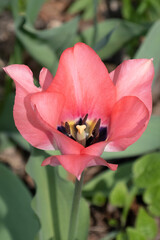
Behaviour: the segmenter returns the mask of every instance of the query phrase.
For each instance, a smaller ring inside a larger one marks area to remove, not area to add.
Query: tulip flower
[[[82,43],[77,43],[74,47],[66,49],[61,55],[57,72],[54,78],[46,68],[42,69],[39,76],[40,87],[36,87],[33,82],[33,76],[31,71],[26,65],[11,65],[4,68],[7,74],[14,80],[16,87],[16,94],[13,113],[16,126],[21,134],[30,144],[39,149],[49,150],[60,149],[61,155],[49,157],[43,161],[42,166],[49,165],[53,166],[62,165],[66,170],[74,175],[79,179],[84,168],[97,165],[103,165],[113,170],[117,170],[117,165],[108,163],[100,157],[103,151],[122,151],[135,142],[142,134],[145,130],[150,119],[152,108],[151,86],[154,74],[152,59],[144,59],[126,60],[113,71],[109,74],[104,64],[96,53],[88,46]]]

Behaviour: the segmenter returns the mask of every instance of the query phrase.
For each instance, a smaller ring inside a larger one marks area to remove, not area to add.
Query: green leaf
[[[138,192],[138,189],[134,186],[133,185],[128,194],[128,196],[126,196],[126,204],[124,206],[121,216],[121,222],[122,226],[125,226],[126,224],[128,214],[131,206]]]
[[[128,240],[146,240],[146,238],[139,232],[135,229],[130,227],[129,226],[126,230],[128,238]]]
[[[4,224],[0,222],[0,235],[1,239],[8,240],[13,240],[11,235],[10,234],[9,230],[7,228]],[[0,203],[1,205],[1,201]]]
[[[0,165],[0,239],[7,240],[26,240],[33,239],[37,231],[38,231],[39,223],[32,210],[30,205],[31,199],[31,195],[27,189],[22,183],[8,168],[1,164]]]
[[[15,21],[17,17],[18,17],[19,13],[19,1],[17,0],[10,0],[10,2],[12,14],[14,18]]]
[[[46,67],[50,69],[51,72],[55,74],[58,64],[58,59],[60,56],[63,50],[73,45],[74,40],[77,33],[79,18],[77,17],[59,27],[46,30],[36,30],[29,22],[28,23],[24,17],[20,17],[17,21],[16,28],[16,33],[18,38],[23,45],[27,50],[31,56],[37,60],[41,65]]]
[[[119,166],[117,171],[113,171],[107,170],[103,172],[94,178],[84,185],[83,191],[83,195],[88,198],[93,198],[96,193],[97,192],[101,192],[104,196],[108,197],[111,190],[114,186],[117,181],[123,181],[127,182],[131,179],[132,175],[131,169],[132,165],[131,161],[130,163],[124,164],[122,164]]]
[[[124,20],[118,19],[112,19],[99,23],[97,26],[97,37],[96,41],[97,43],[102,39],[114,29],[116,29],[115,30],[112,35],[111,34],[110,41],[99,51],[98,52],[99,56],[103,59],[109,58],[110,57],[123,47],[129,41],[138,36],[142,35],[148,28],[148,27],[141,25],[132,23]],[[82,40],[87,44],[91,46],[92,44],[92,38],[94,29],[95,28],[91,27],[81,33],[81,36],[76,40],[78,41],[82,41]]]
[[[85,21],[86,20],[90,19],[94,17],[94,13],[93,0],[77,0],[71,4],[71,6],[68,11],[69,11],[69,13],[73,14],[82,12],[83,10],[83,14],[82,17]]]
[[[23,64],[23,60],[22,57],[23,53],[23,49],[19,41],[18,42],[17,38],[14,44],[14,50],[11,56],[10,57],[9,64]]]
[[[42,5],[43,5],[46,0],[33,0],[35,1],[31,0],[28,0],[27,2],[27,6],[26,13],[27,19],[29,22],[33,24],[35,21],[40,10]]]
[[[117,231],[113,231],[113,232],[106,234],[108,235],[100,240],[111,240],[115,239],[116,235],[117,237],[118,232]],[[123,240],[124,240],[124,239],[123,238]]]
[[[130,20],[132,16],[132,12],[133,12],[131,0],[122,0],[123,4],[122,5],[122,11],[121,9],[123,17],[124,18]]]
[[[14,146],[13,145],[13,144],[6,135],[6,134],[0,132],[0,152],[1,152],[7,148],[10,147]]]
[[[25,21],[26,20],[22,17],[19,17],[18,21],[17,19],[16,30],[16,34],[18,38],[22,44],[33,58],[34,58],[43,66],[47,67],[53,73],[55,73],[56,70],[58,65],[58,61],[57,57],[55,53],[51,48],[45,41],[38,38],[34,35],[29,33],[23,29],[23,21]]]
[[[82,16],[83,19],[86,20],[93,19],[94,15],[93,1],[93,0],[92,1],[91,5],[92,4],[91,6],[88,5],[85,10]]]
[[[7,9],[10,3],[10,0],[1,0],[0,3],[0,14],[6,7]]]
[[[117,183],[111,192],[109,196],[109,200],[112,205],[118,207],[123,208],[121,215],[121,222],[122,226],[125,226],[129,210],[130,210],[130,207],[137,193],[137,188],[133,187],[129,192],[126,183],[123,181]]]
[[[37,38],[42,40],[48,44],[51,48],[56,53],[58,57],[61,55],[62,51],[66,49],[67,48],[72,46],[78,29],[79,17],[77,17],[63,24],[59,27],[54,28],[50,29],[42,30],[36,30],[30,23],[26,21],[23,26],[23,28],[28,34],[32,34]]]
[[[116,240],[128,240],[125,232],[121,232],[117,235]]]
[[[82,0],[77,0],[73,2],[68,10],[70,12],[68,13],[74,14],[79,12],[85,9],[88,5],[89,3],[89,6],[92,0],[84,0],[86,1]]]
[[[114,218],[110,218],[108,222],[108,224],[110,227],[117,228],[119,225],[119,221],[118,220]]]
[[[145,203],[149,205],[148,208],[151,213],[156,216],[160,216],[160,182],[154,185],[150,185],[152,186],[148,187],[143,196],[143,199]]]
[[[128,191],[127,187],[125,183],[121,181],[122,182],[118,182],[115,186],[111,192],[109,196],[109,200],[112,205],[117,207],[121,207],[121,208],[125,206],[127,199],[128,195]]]
[[[103,206],[105,204],[106,200],[106,196],[101,192],[96,192],[94,196],[93,197],[92,203],[97,206]]]
[[[41,229],[37,237],[41,240],[41,239],[46,240],[54,238],[57,240],[66,240],[66,235],[67,237],[69,223],[71,206],[73,193],[73,183],[66,181],[59,176],[57,169],[57,167],[45,166],[47,167],[41,167],[42,162],[47,156],[44,151],[34,150],[31,156],[27,165],[27,172],[31,175],[35,182],[37,186],[37,191],[33,201],[33,207],[40,220],[41,224]],[[77,240],[83,240],[87,238],[89,223],[89,211],[88,206],[83,198],[81,201],[79,219],[78,229]]]
[[[160,40],[160,30],[159,32],[160,26],[160,20],[158,20],[158,21],[154,23],[152,27],[150,29],[143,43],[138,50],[135,55],[134,58],[152,58],[154,59],[153,63],[154,63],[155,72],[155,76],[154,79],[155,79],[160,76],[159,75],[160,61],[159,62],[160,50],[159,44]]]
[[[125,151],[119,152],[115,153],[117,152],[110,153],[109,151],[108,153],[106,152],[103,153],[102,156],[104,159],[114,159],[118,158],[131,157],[141,155],[155,150],[160,149],[160,133],[159,135],[160,129],[160,117],[158,116],[152,116],[150,121],[146,130],[137,142],[136,142],[132,145],[128,147]]]
[[[160,183],[160,153],[153,153],[142,157],[137,161],[135,163],[133,166],[133,171],[134,181],[137,186],[143,188],[148,188],[148,187],[157,183]]]
[[[7,99],[5,99],[5,102],[2,109],[0,119],[0,131],[4,131],[2,130],[9,131],[15,131],[16,129],[13,118],[13,109],[14,99],[15,95],[13,94],[11,94],[7,96]],[[7,122],[6,120],[7,118]]]
[[[155,221],[143,208],[140,208],[138,214],[136,221],[136,230],[144,236],[147,240],[151,240],[155,239],[156,236],[158,231],[156,222]]]
[[[13,110],[14,98],[15,98],[14,94],[9,94],[11,95],[8,95],[2,110],[0,118],[0,129],[1,133],[5,134],[8,137],[14,140],[14,142],[15,142],[24,149],[28,151],[30,150],[30,146],[28,142],[22,137],[15,126],[13,118]],[[7,118],[7,122],[6,120]]]
[[[107,35],[102,38],[99,42],[98,41],[94,47],[95,52],[96,51],[101,50],[104,46],[105,48],[105,45],[109,42],[110,38],[115,30],[117,28],[113,28],[108,34],[107,32]]]
[[[43,40],[51,39],[58,36],[58,35],[62,35],[62,33],[66,34],[73,31],[74,30],[69,28],[74,27],[75,24],[77,29],[79,21],[79,17],[76,17],[71,20],[61,25],[61,26],[48,29],[41,30],[35,29],[33,25],[31,25],[26,19],[23,25],[24,30],[25,30],[31,34],[34,34],[39,38]],[[63,35],[62,37],[64,37]]]

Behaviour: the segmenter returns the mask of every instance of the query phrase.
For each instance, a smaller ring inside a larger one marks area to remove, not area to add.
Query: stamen
[[[91,132],[90,136],[89,137],[86,142],[86,146],[88,146],[94,143],[98,142],[99,137],[99,133],[101,120],[100,118],[96,123],[92,131]]]
[[[66,135],[67,135],[66,130],[64,126],[59,126],[57,127],[58,131],[59,131]]]
[[[84,118],[82,120],[82,125],[84,125],[85,124],[88,117],[88,114],[86,114]]]
[[[67,134],[70,135],[71,134],[70,131],[70,126],[68,122],[65,122],[65,129]]]
[[[80,118],[76,123],[76,125],[82,125],[82,118]]]
[[[95,137],[97,137],[99,133],[100,123],[101,123],[101,119],[99,119],[96,124],[92,132],[92,135]]]
[[[77,121],[61,122],[61,126],[58,126],[57,129],[64,134],[70,138],[76,141],[81,144],[85,147],[87,147],[95,143],[102,142],[100,141],[105,141],[107,138],[107,126],[100,126],[101,122],[101,119],[98,119],[98,122],[96,119],[92,120],[87,120],[88,116],[88,114],[86,114],[83,118],[79,118],[79,120]]]

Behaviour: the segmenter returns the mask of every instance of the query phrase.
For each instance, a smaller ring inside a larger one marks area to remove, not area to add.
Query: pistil
[[[84,146],[86,145],[86,137],[87,135],[85,131],[86,127],[86,125],[76,125],[77,132],[76,137],[77,142],[78,142]]]

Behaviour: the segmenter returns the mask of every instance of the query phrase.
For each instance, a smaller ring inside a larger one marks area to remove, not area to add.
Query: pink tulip
[[[152,59],[138,59],[125,61],[109,74],[105,66],[97,54],[88,46],[82,43],[77,43],[74,47],[66,49],[61,56],[57,72],[54,78],[46,68],[42,69],[39,76],[40,88],[36,87],[33,82],[33,76],[31,71],[26,65],[11,65],[4,68],[6,72],[14,81],[16,85],[16,95],[13,113],[16,126],[23,137],[32,145],[37,148],[48,150],[59,149],[62,155],[49,157],[43,161],[42,166],[49,165],[53,166],[62,165],[66,170],[74,175],[79,179],[84,168],[97,165],[103,165],[108,167],[112,170],[116,170],[118,166],[107,162],[99,156],[104,152],[102,151],[122,151],[135,142],[142,134],[145,130],[150,119],[152,108],[151,86],[154,74]]]

